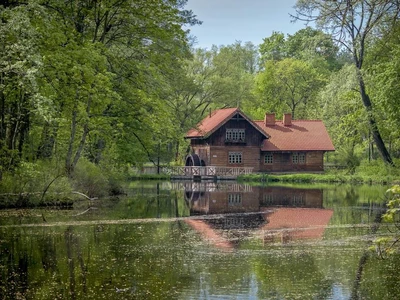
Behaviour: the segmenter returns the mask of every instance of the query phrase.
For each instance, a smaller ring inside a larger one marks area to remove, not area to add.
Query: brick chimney
[[[265,115],[264,122],[266,126],[271,125],[275,125],[275,113],[266,113]]]
[[[285,113],[283,117],[283,125],[286,126],[291,126],[292,124],[292,114],[290,113]]]

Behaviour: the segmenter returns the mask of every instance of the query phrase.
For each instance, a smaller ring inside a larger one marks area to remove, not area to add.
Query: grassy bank
[[[67,176],[63,167],[55,160],[43,160],[32,163],[23,162],[18,167],[11,171],[4,173],[0,185],[0,208],[46,207],[50,206],[65,207],[71,207],[75,201],[119,195],[124,193],[124,186],[122,185],[127,179],[127,173],[122,169],[117,169],[109,166],[97,165],[90,162],[82,158],[77,165],[75,171],[72,176]]]
[[[263,173],[243,175],[238,178],[238,181],[245,182],[289,182],[312,183],[343,183],[366,184],[398,184],[400,181],[400,168],[389,166],[378,160],[369,162],[367,161],[361,162],[361,164],[354,169],[334,170],[330,170],[323,173],[304,173],[282,174],[269,174]],[[400,162],[397,158],[395,161],[396,166],[400,166]]]
[[[354,175],[338,174],[312,174],[308,173],[304,174],[300,173],[298,174],[256,174],[242,175],[238,177],[238,182],[288,182],[311,183],[344,183],[367,184],[391,184],[399,181],[399,177],[388,176],[382,177]]]
[[[133,175],[129,175],[129,180],[170,180],[171,176],[166,174],[131,174]]]
[[[366,161],[361,162],[355,169],[331,170],[327,171],[322,174],[305,173],[289,174],[271,174],[261,173],[257,174],[243,175],[238,178],[238,181],[245,182],[290,182],[313,183],[342,183],[365,184],[398,184],[400,181],[400,168],[386,165],[381,160],[375,160],[370,162]],[[395,163],[396,166],[400,166],[400,160],[396,158]]]

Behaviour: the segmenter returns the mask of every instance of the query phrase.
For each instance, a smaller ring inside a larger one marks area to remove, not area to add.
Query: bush
[[[366,160],[361,162],[360,166],[356,170],[356,174],[363,177],[366,181],[368,180],[376,182],[390,182],[394,181],[400,177],[400,169],[398,168],[400,161],[396,159],[395,164],[398,167],[395,167],[385,164],[381,159],[377,160],[373,160],[369,162]]]
[[[75,190],[84,194],[90,197],[101,197],[109,194],[110,187],[109,186],[109,182],[106,176],[104,171],[98,166],[94,164],[85,159],[80,159],[78,163],[75,168],[72,179],[73,181],[73,186]]]
[[[388,255],[400,252],[400,249],[398,245],[400,240],[399,227],[400,217],[399,219],[400,211],[400,185],[394,185],[387,191],[389,198],[387,205],[388,209],[382,217],[383,222],[391,224],[395,224],[395,228],[390,230],[391,235],[388,237],[386,236],[378,238],[374,241],[374,246],[370,248],[376,251],[380,257],[384,258]]]
[[[17,168],[12,172],[3,173],[3,177],[1,184],[0,194],[3,194],[0,198],[0,207],[23,207],[41,205],[45,203],[54,203],[55,200],[69,197],[72,189],[70,183],[58,166],[57,163],[51,160],[40,160],[34,163],[28,162],[21,162]]]

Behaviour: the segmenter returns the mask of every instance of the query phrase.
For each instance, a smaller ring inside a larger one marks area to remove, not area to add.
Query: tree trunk
[[[0,110],[1,114],[0,119],[1,117],[0,124],[0,140],[5,140],[6,136],[5,113],[5,96],[2,88],[0,91]],[[3,74],[4,73],[1,73],[0,84],[4,83],[3,82],[3,78],[2,80]]]
[[[73,171],[72,158],[73,145],[75,140],[76,128],[76,119],[77,115],[76,106],[75,106],[72,113],[71,126],[71,131],[69,143],[67,152],[66,163],[66,172],[69,177],[71,175]]]
[[[50,132],[51,128],[51,124],[49,122],[45,122],[42,129],[41,140],[36,153],[36,156],[38,159],[43,158],[49,158],[52,156],[55,143],[55,139],[56,129],[53,128],[53,132],[52,133]]]
[[[371,132],[375,143],[381,155],[384,162],[390,165],[394,166],[392,159],[385,145],[378,129],[374,115],[373,116],[372,105],[369,96],[366,92],[365,85],[362,74],[361,75],[361,70],[357,68],[357,77],[359,82],[360,92],[363,104],[366,109],[369,123]]]
[[[180,144],[179,140],[176,141],[175,150],[175,156],[174,154],[175,158],[175,162],[178,162],[179,160],[179,150]]]
[[[23,109],[23,115],[21,116],[22,120],[20,130],[18,146],[18,152],[20,157],[22,157],[22,153],[23,151],[24,145],[29,134],[30,120],[29,116],[29,112],[27,109]]]
[[[88,121],[84,124],[84,128],[80,143],[79,144],[78,148],[75,154],[74,159],[72,163],[72,172],[81,156],[81,154],[86,142],[86,138],[89,132],[89,128]]]
[[[67,154],[66,167],[67,175],[70,176],[72,175],[79,159],[80,159],[83,149],[86,143],[86,139],[89,132],[90,109],[91,107],[91,95],[89,95],[86,107],[86,120],[83,126],[83,132],[78,147],[76,151],[73,160],[72,158],[73,146],[75,139],[77,120],[76,122],[77,114],[77,105],[75,105],[72,115],[71,128],[71,135]]]

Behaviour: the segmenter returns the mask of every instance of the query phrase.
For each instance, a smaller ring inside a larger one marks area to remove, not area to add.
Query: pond
[[[385,203],[384,193],[387,188],[382,186],[317,185],[278,185],[256,186],[244,185],[233,182],[158,182],[132,182],[126,196],[112,199],[84,200],[75,203],[73,209],[52,209],[6,210],[0,211],[0,299],[399,299],[400,259],[394,256],[383,259],[369,249],[376,236],[389,235],[388,225],[374,223],[384,211]]]

